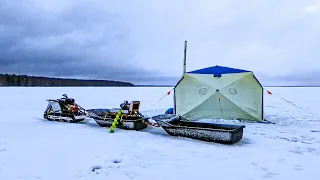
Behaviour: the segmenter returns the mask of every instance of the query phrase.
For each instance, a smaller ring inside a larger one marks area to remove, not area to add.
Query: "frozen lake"
[[[164,113],[167,109],[173,106],[173,94],[167,96],[152,108],[150,107],[169,91],[170,87],[153,88],[141,87],[112,88],[98,87],[39,88],[33,87],[0,87],[0,110],[2,117],[0,121],[0,180],[24,179],[33,180],[71,180],[82,179],[86,180],[107,179],[125,179],[157,180],[170,179],[174,180],[183,179],[218,179],[247,180],[270,179],[285,180],[317,179],[320,159],[320,119],[282,100],[276,96],[265,94],[265,115],[266,119],[277,124],[266,124],[231,121],[234,123],[246,125],[243,140],[235,145],[224,145],[168,136],[161,128],[149,127],[141,132],[116,129],[114,133],[109,133],[109,129],[99,127],[93,120],[89,119],[82,123],[74,124],[46,121],[42,116],[47,104],[46,99],[59,98],[65,93],[70,97],[75,98],[77,103],[85,108],[107,108],[118,107],[125,100],[131,101],[136,100],[141,101],[141,110],[144,115],[151,116]],[[273,88],[266,89],[320,116],[319,110],[320,102],[320,88]]]

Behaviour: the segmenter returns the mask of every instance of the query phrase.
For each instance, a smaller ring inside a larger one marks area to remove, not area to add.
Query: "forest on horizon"
[[[31,87],[35,86],[48,87],[62,87],[83,86],[127,86],[131,87],[136,85],[129,82],[116,81],[108,80],[87,80],[83,79],[61,78],[54,78],[50,77],[34,76],[23,75],[7,74],[0,74],[0,86],[24,86]]]

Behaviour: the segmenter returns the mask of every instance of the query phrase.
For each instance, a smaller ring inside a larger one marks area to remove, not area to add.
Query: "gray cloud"
[[[312,79],[311,85],[319,83],[312,75],[320,69],[319,57],[320,35],[320,4],[313,0],[297,1],[285,0],[281,2],[274,0],[256,2],[251,0],[239,2],[228,0],[204,0],[194,1],[178,0],[174,1],[170,0],[155,1],[145,0],[135,1],[123,0],[117,1],[105,0],[45,0],[41,1],[31,0],[0,0],[0,73],[25,73],[33,75],[40,75],[122,80],[142,84],[148,83],[155,84],[175,84],[182,73],[183,41],[188,40],[187,70],[189,71],[209,66],[219,65],[251,70],[255,72],[263,84],[270,85],[281,79],[278,83],[289,82],[303,84],[304,80],[295,72],[304,72],[305,76]]]
[[[140,84],[145,81],[170,80],[171,77],[162,76],[135,65],[134,61],[131,60],[132,54],[130,43],[125,39],[129,38],[130,32],[123,19],[117,15],[105,11],[103,7],[95,6],[91,6],[89,2],[73,6],[57,14],[49,13],[44,10],[33,5],[25,4],[18,1],[6,1],[0,0],[0,7],[0,73],[9,73],[52,76],[57,77],[80,77],[88,79],[107,79],[127,81]]]
[[[274,85],[281,86],[320,86],[320,79],[317,77],[320,77],[320,71],[315,70],[311,71],[308,71],[296,69],[295,71],[288,73],[284,75],[272,76],[266,76],[268,75],[262,76],[262,80],[265,84],[263,85],[270,86],[276,86]]]

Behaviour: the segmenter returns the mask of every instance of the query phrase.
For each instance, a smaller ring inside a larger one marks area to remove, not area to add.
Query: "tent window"
[[[237,89],[233,88],[229,88],[229,93],[232,94],[237,94]]]
[[[203,95],[206,94],[207,90],[207,88],[200,88],[198,91],[199,95]]]
[[[214,74],[214,77],[221,77],[221,74]]]

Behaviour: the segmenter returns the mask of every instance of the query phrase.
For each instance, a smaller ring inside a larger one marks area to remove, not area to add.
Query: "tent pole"
[[[183,74],[186,73],[186,56],[187,46],[187,42],[185,39],[184,44],[184,57],[183,70]]]

